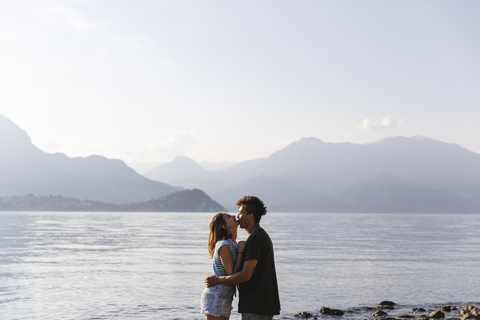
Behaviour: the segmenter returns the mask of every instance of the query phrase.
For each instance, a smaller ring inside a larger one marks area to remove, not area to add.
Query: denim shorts
[[[221,316],[229,317],[233,308],[232,306],[233,296],[235,292],[235,286],[216,285],[216,286],[204,289],[201,298],[201,314],[208,314],[216,317]]]

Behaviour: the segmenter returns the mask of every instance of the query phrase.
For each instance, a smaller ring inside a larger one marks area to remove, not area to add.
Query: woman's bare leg
[[[208,315],[204,315],[206,316],[206,320],[228,320],[229,318],[230,317],[221,316],[215,317],[217,316]]]

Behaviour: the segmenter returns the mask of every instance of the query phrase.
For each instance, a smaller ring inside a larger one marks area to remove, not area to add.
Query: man
[[[242,320],[272,320],[274,315],[280,314],[280,305],[274,260],[273,244],[269,236],[259,223],[262,216],[266,214],[266,208],[263,203],[259,198],[252,196],[245,196],[237,201],[239,212],[237,218],[242,229],[245,229],[249,236],[243,249],[242,262],[242,270],[232,275],[218,277],[213,275],[205,279],[208,288],[217,284],[230,285],[239,283],[239,303],[238,312],[242,314]]]

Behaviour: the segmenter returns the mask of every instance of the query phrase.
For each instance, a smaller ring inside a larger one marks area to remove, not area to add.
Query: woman
[[[210,254],[210,258],[213,258],[213,270],[215,275],[220,276],[224,276],[232,274],[239,271],[242,252],[243,251],[244,241],[240,242],[238,248],[236,243],[237,231],[239,224],[234,215],[230,215],[225,213],[219,213],[213,217],[210,223],[210,228],[208,244],[208,249]],[[216,285],[216,286],[205,289],[202,294],[201,301],[201,313],[205,315],[207,320],[225,320],[229,319],[232,308],[232,302],[235,291],[235,286]]]

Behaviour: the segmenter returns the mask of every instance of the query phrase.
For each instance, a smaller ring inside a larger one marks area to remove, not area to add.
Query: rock
[[[422,315],[417,318],[420,320],[426,320],[430,319],[430,317],[425,315]]]
[[[475,315],[479,315],[480,313],[480,308],[476,307],[475,308],[472,304],[471,306],[468,306],[460,311],[461,314],[463,315],[470,314]]]
[[[340,316],[344,314],[346,312],[338,309],[333,309],[325,307],[322,307],[319,311],[323,314],[335,315],[339,315]]]
[[[480,308],[472,306],[468,306],[460,311],[460,312],[462,315],[462,316],[461,320],[467,320],[465,319],[476,320],[480,320]]]
[[[374,313],[372,315],[376,317],[378,316],[382,317],[383,316],[388,315],[386,312],[379,310]]]
[[[412,311],[415,312],[425,312],[425,310],[426,309],[422,308],[418,307],[420,308],[413,308]]]
[[[443,312],[439,310],[435,311],[431,313],[430,312],[430,317],[433,318],[438,319],[445,318],[445,316],[444,312]]]
[[[439,310],[443,312],[451,312],[452,310],[456,310],[458,309],[454,306],[444,306],[439,309]]]
[[[379,305],[390,306],[394,306],[395,304],[394,302],[390,301],[383,301],[379,303]]]
[[[313,316],[314,315],[308,312],[301,312],[295,315],[297,317],[305,318],[309,318]]]
[[[403,314],[405,315],[400,315],[397,317],[402,318],[414,318],[414,316],[413,315]]]
[[[373,307],[363,306],[359,308],[362,308],[360,309],[371,310],[375,310],[377,309]]]
[[[379,309],[389,309],[391,310],[396,308],[390,305],[380,305],[376,307]]]
[[[468,313],[463,316],[462,316],[461,320],[480,320],[480,315],[476,315]]]
[[[474,311],[475,308],[477,308],[472,305],[471,305],[469,306],[468,306],[460,311],[460,312],[462,315],[472,312],[470,311]]]

